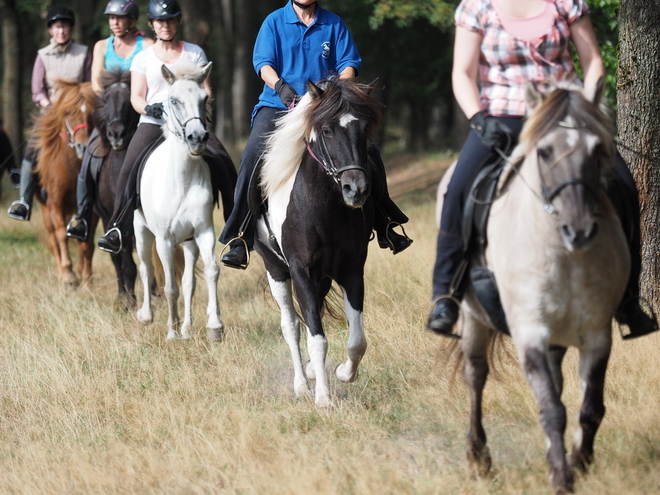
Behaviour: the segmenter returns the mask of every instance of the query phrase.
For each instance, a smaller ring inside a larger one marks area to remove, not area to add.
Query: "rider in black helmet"
[[[76,43],[71,38],[75,17],[71,9],[63,5],[54,5],[48,10],[46,21],[51,39],[49,45],[39,50],[34,64],[32,76],[32,99],[43,114],[58,96],[54,91],[55,81],[60,80],[74,82],[85,82],[90,80],[92,55],[87,46]],[[28,139],[20,173],[20,199],[13,202],[8,211],[8,216],[15,219],[26,221],[30,219],[33,196],[38,184],[38,177],[33,172],[36,156],[33,139]]]
[[[110,253],[119,253],[123,248],[125,239],[132,234],[132,222],[135,205],[134,201],[137,184],[131,173],[139,155],[162,135],[164,112],[163,103],[167,97],[168,86],[162,75],[161,68],[165,63],[171,70],[176,68],[178,64],[193,64],[201,67],[209,63],[205,53],[199,46],[178,40],[177,33],[181,20],[181,10],[176,0],[151,0],[148,7],[147,15],[157,40],[155,44],[137,54],[131,66],[131,102],[135,110],[141,114],[139,126],[127,150],[118,181],[113,213],[109,221],[110,229],[98,241],[99,248]],[[210,131],[205,158],[212,170],[212,175],[217,175],[222,197],[224,215],[228,216],[233,205],[233,194],[236,178],[236,172],[230,157],[218,139]],[[208,94],[212,93],[208,79],[203,84]]]

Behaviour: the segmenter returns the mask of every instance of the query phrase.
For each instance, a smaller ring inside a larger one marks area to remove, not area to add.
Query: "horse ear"
[[[525,98],[527,105],[529,113],[530,112],[537,108],[542,102],[545,97],[543,93],[537,88],[536,84],[528,80],[525,84]]]
[[[587,99],[591,101],[594,105],[598,106],[600,104],[604,94],[605,86],[605,79],[602,75],[598,80],[595,87],[591,87],[585,88],[585,95]]]
[[[176,76],[163,64],[161,67],[161,72],[165,80],[171,85],[176,81]]]
[[[202,71],[198,80],[199,84],[202,84],[210,74],[212,66],[212,62],[209,61],[202,69]]]
[[[379,81],[379,80],[378,76],[373,81],[367,84],[364,92],[369,95],[377,88],[377,85]]]
[[[311,95],[313,99],[315,99],[319,98],[323,95],[324,91],[318,86],[308,79],[307,82],[307,89],[308,91]]]

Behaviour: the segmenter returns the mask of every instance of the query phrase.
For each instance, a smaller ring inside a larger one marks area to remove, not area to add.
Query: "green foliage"
[[[445,29],[449,29],[453,23],[453,16],[455,9],[459,2],[455,0],[446,1],[442,0],[370,0],[373,5],[373,13],[369,21],[372,28],[375,29],[382,25],[384,21],[388,19],[393,20],[398,27],[409,27],[415,19],[425,19],[432,25]]]
[[[50,2],[43,0],[16,0],[16,8],[19,13],[35,15],[39,15],[49,7]]]

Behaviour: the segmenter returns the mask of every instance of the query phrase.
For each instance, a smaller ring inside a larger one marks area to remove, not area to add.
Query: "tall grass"
[[[447,342],[422,330],[430,301],[430,279],[435,237],[432,188],[405,195],[400,202],[411,218],[407,231],[416,240],[411,248],[395,257],[372,244],[366,270],[367,287],[365,323],[369,345],[357,382],[350,384],[332,382],[335,410],[317,410],[311,400],[296,400],[293,394],[291,360],[279,330],[279,314],[271,297],[263,295],[263,263],[255,256],[246,273],[223,268],[218,286],[226,336],[222,343],[205,342],[205,290],[199,283],[194,305],[195,338],[189,341],[166,342],[166,307],[158,304],[154,325],[143,327],[131,315],[114,310],[115,280],[108,254],[96,252],[94,285],[69,294],[58,289],[55,266],[40,233],[38,212],[30,224],[0,217],[0,493],[102,494],[106,493],[347,494],[543,494],[552,492],[547,479],[543,435],[538,421],[537,406],[514,358],[502,358],[499,380],[490,380],[485,391],[485,422],[494,463],[493,475],[484,481],[469,478],[464,453],[469,404],[463,382],[446,356]],[[660,377],[658,353],[659,335],[627,343],[616,337],[606,391],[607,413],[596,441],[596,461],[589,476],[578,480],[576,488],[582,494],[647,494],[660,492]],[[567,376],[564,398],[571,418],[567,440],[579,410],[575,352],[570,352],[564,365]],[[327,324],[330,366],[344,360],[347,331],[345,323],[329,320]],[[5,210],[11,198],[5,197],[0,205]]]

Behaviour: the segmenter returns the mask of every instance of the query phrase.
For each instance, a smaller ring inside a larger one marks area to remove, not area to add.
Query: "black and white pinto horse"
[[[371,188],[370,173],[367,168],[367,142],[380,123],[380,104],[369,95],[372,88],[337,78],[332,78],[317,85],[308,80],[308,92],[294,109],[278,121],[276,129],[268,141],[261,176],[261,185],[267,208],[258,218],[255,248],[264,260],[272,293],[281,310],[281,328],[292,355],[294,370],[294,390],[297,396],[312,395],[306,378],[316,379],[315,402],[318,407],[332,407],[325,369],[327,342],[322,323],[324,301],[334,280],[342,289],[350,333],[347,348],[348,359],[336,368],[336,375],[342,382],[353,382],[357,377],[359,363],[367,348],[363,327],[364,267],[374,220],[374,205],[370,196]],[[307,341],[310,363],[303,369],[300,350],[299,318],[294,307],[292,285],[307,329]]]

